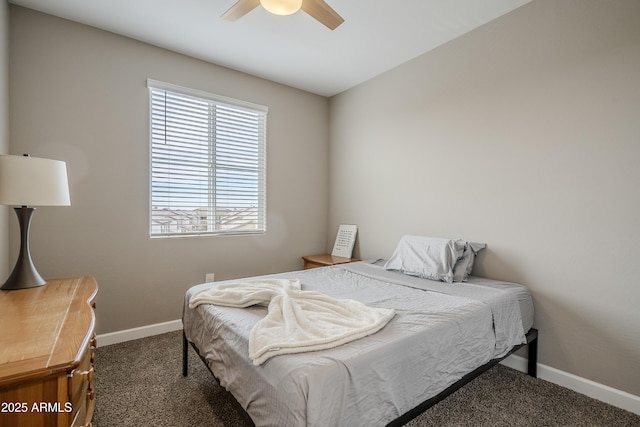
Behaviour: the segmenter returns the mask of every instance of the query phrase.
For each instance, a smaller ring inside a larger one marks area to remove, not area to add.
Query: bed
[[[395,310],[395,316],[379,331],[363,338],[326,350],[274,356],[257,367],[248,356],[248,341],[251,330],[268,312],[264,306],[241,308],[204,304],[189,309],[189,300],[196,293],[231,281],[201,284],[191,288],[186,292],[183,316],[183,375],[187,375],[187,351],[190,344],[223,388],[227,390],[249,425],[264,426],[391,426],[404,424],[516,350],[529,344],[529,375],[536,376],[537,330],[533,329],[533,301],[526,287],[518,284],[471,276],[465,277],[466,281],[452,283],[430,279],[387,268],[390,261],[376,260],[263,276],[253,279],[299,279],[304,289],[321,292],[334,298],[357,300],[371,307],[382,307]],[[459,261],[462,256],[454,254],[453,263]]]

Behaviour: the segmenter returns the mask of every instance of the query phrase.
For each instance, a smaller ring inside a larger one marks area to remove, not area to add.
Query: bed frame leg
[[[183,329],[183,354],[182,352],[183,359],[182,374],[185,378],[188,374],[188,342],[185,333]]]
[[[538,331],[532,328],[533,335],[532,333],[531,339],[528,343],[528,375],[537,378],[537,361],[538,343],[537,338],[538,340]]]

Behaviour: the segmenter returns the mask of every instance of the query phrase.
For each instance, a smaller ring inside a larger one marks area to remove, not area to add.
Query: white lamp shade
[[[0,155],[0,204],[20,206],[63,206],[70,205],[70,201],[66,163],[61,161],[26,156],[6,155]]]
[[[259,0],[262,7],[268,11],[273,14],[280,15],[290,15],[298,11],[302,7],[303,0]]]

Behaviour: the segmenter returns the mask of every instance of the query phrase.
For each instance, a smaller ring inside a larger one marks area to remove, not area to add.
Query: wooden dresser
[[[96,346],[95,331],[94,300],[98,287],[94,277],[79,277],[67,279],[51,280],[41,287],[20,290],[0,291],[0,427],[25,427],[90,426],[95,404],[93,350]]]

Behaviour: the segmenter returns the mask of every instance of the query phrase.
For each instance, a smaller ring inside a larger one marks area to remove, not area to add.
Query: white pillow
[[[389,270],[396,270],[409,275],[416,276],[432,280],[437,280],[451,283],[454,277],[453,268],[463,254],[466,242],[462,240],[456,240],[409,235],[405,235],[400,240],[393,254],[382,268]]]
[[[453,275],[454,273],[453,281],[458,282],[467,281],[474,265],[475,257],[481,249],[487,248],[485,243],[467,242],[462,256],[455,265],[453,269]]]

